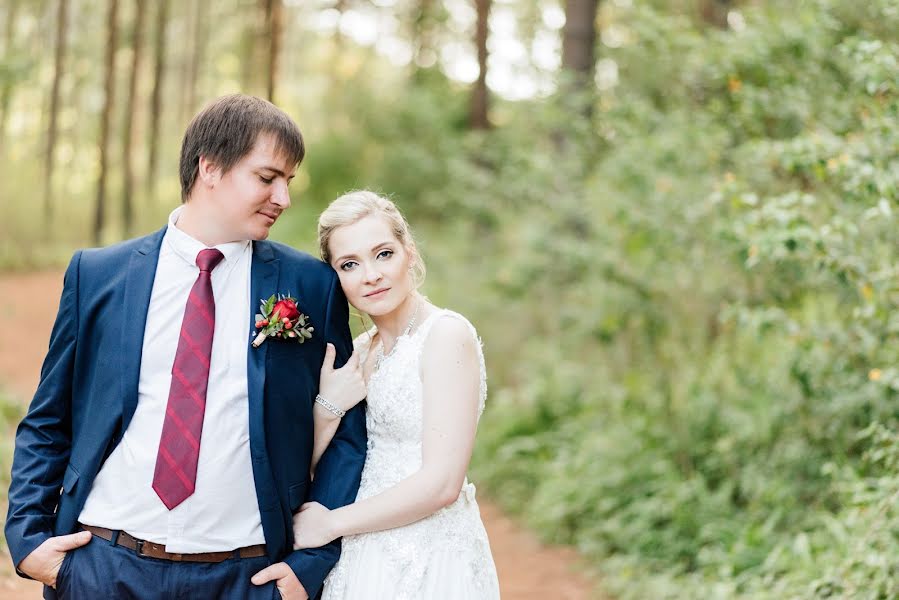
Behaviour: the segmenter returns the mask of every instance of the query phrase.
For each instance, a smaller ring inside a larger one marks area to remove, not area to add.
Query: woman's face
[[[372,214],[352,224],[336,228],[332,233],[329,242],[329,248],[332,258],[331,265],[338,273],[342,288],[348,300],[355,308],[372,316],[378,316],[388,314],[400,306],[414,288],[414,283],[411,268],[414,258],[413,253],[396,239],[386,218],[380,215]]]

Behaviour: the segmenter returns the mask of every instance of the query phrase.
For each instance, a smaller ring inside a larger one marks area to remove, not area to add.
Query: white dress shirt
[[[206,246],[176,227],[181,206],[170,215],[168,227],[163,237],[146,321],[141,360],[136,411],[122,439],[99,471],[79,518],[85,524],[126,531],[137,538],[165,544],[168,552],[191,553],[222,551],[264,543],[264,539],[250,459],[247,363],[252,245],[248,240],[215,246],[225,257],[210,274],[215,300],[215,324],[205,412],[194,493],[170,512],[151,487],[171,382],[171,373],[188,295],[199,273],[195,257]]]

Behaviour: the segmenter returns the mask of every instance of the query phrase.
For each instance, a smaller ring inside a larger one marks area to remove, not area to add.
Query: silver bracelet
[[[345,416],[346,412],[334,405],[326,399],[319,394],[315,398],[315,402],[322,406],[337,417],[341,418]]]

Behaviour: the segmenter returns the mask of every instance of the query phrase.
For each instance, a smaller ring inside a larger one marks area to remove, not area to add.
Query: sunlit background
[[[315,217],[329,201],[347,189],[369,187],[392,196],[411,219],[430,270],[424,291],[435,301],[470,316],[485,341],[490,391],[472,471],[480,491],[541,538],[576,549],[609,598],[697,598],[899,598],[899,458],[896,402],[899,388],[899,250],[896,217],[899,182],[899,0],[543,0],[119,1],[110,20],[112,0],[5,0],[0,11],[3,56],[0,85],[0,269],[7,274],[60,270],[76,248],[157,230],[180,199],[176,173],[180,138],[190,117],[209,99],[236,90],[271,98],[296,118],[307,139],[308,155],[292,188],[293,205],[273,237],[314,253]],[[11,432],[27,400],[7,392],[1,472],[8,474]]]

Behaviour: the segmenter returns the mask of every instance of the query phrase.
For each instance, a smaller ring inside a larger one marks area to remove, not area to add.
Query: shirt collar
[[[196,258],[200,251],[208,247],[177,227],[177,222],[184,205],[176,207],[169,216],[166,238],[176,255],[192,266],[196,266]],[[213,246],[223,254],[225,264],[236,260],[250,244],[250,240],[242,240]]]

